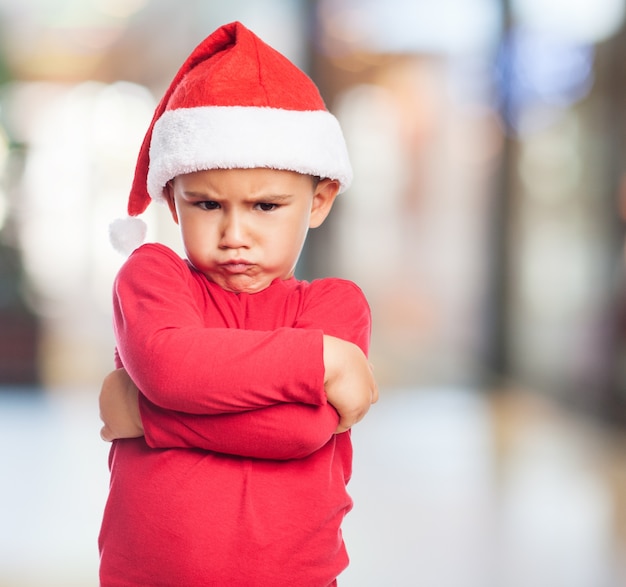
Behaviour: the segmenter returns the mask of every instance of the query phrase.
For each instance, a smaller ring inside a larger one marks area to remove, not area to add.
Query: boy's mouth
[[[244,261],[237,260],[225,263],[220,266],[227,272],[233,274],[238,274],[245,273],[251,266],[250,262]]]

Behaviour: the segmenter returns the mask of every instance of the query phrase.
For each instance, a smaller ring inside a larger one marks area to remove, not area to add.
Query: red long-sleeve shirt
[[[133,254],[119,272],[114,289],[114,321],[119,359],[139,388],[145,438],[115,441],[110,453],[111,485],[99,539],[101,587],[160,586],[328,586],[348,563],[339,526],[352,504],[345,488],[351,474],[352,452],[349,433],[333,435],[339,419],[324,393],[323,333],[356,343],[367,354],[371,324],[369,308],[361,291],[353,283],[333,278],[308,283],[294,279],[274,281],[266,290],[253,294],[233,294],[212,283],[163,245],[144,245]]]

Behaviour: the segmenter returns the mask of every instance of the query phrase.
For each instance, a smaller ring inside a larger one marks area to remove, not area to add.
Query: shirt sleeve
[[[194,415],[163,410],[140,396],[140,406],[147,444],[154,448],[197,448],[248,457],[271,459],[301,458],[311,454],[323,446],[332,438],[338,423],[338,416],[332,405],[316,406],[300,404],[284,404],[242,413],[213,416]],[[371,314],[365,297],[359,288],[351,282],[340,280],[321,280],[312,284],[297,323],[298,328],[321,328],[323,332],[357,344],[364,352],[368,351],[371,327]]]
[[[372,319],[369,305],[363,291],[352,281],[333,278],[327,278],[312,282],[301,312],[295,324],[296,328],[313,330],[321,329],[324,334],[336,337],[357,345],[368,357],[371,335]]]
[[[207,416],[177,412],[160,408],[140,395],[140,407],[146,442],[152,448],[193,448],[250,458],[280,460],[294,459],[307,457],[324,446],[332,437],[337,427],[339,419],[337,413],[331,405],[316,406],[305,404],[284,403],[245,412],[211,415]]]
[[[192,289],[198,286],[185,262],[163,245],[144,245],[130,257],[120,270],[114,284],[114,328],[120,360],[137,386],[150,402],[161,408],[193,414],[217,414],[247,411],[284,403],[299,403],[321,407],[327,403],[323,385],[323,329],[281,328],[271,331],[259,331],[234,328],[206,328],[201,308]]]

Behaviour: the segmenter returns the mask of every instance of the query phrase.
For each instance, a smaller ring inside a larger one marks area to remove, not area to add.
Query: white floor
[[[0,587],[89,587],[98,585],[97,572],[98,563],[97,534],[108,484],[107,447],[99,438],[99,422],[96,391],[80,393],[56,393],[47,395],[0,393]]]
[[[345,537],[352,553],[352,564],[343,577],[342,587],[388,586],[401,587],[624,587],[626,580],[619,578],[613,511],[613,496],[601,471],[593,469],[595,454],[587,452],[583,432],[529,413],[531,421],[517,427],[504,450],[496,441],[502,435],[486,397],[457,389],[394,393],[376,406],[361,429],[354,429],[355,475],[352,493],[356,504],[354,514],[345,521]]]
[[[345,522],[344,532],[353,563],[338,580],[341,587],[624,587],[626,580],[620,568],[622,546],[616,536],[617,499],[603,467],[602,443],[577,427],[545,417],[545,413],[525,413],[513,422],[499,422],[487,397],[467,390],[389,391],[353,432],[355,451],[354,477],[350,487],[356,506]],[[15,394],[0,391],[0,587],[97,587],[97,534],[108,483],[107,445],[99,440],[96,390],[81,393]]]

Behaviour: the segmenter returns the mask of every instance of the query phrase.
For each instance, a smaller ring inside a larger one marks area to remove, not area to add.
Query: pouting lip
[[[221,266],[236,265],[247,265],[249,266],[254,264],[252,262],[245,259],[241,259],[237,258],[238,259],[230,259],[223,261],[219,263]]]
[[[248,270],[253,264],[246,260],[234,259],[226,262],[220,263],[220,267],[224,270],[232,274],[239,274],[247,272]]]

